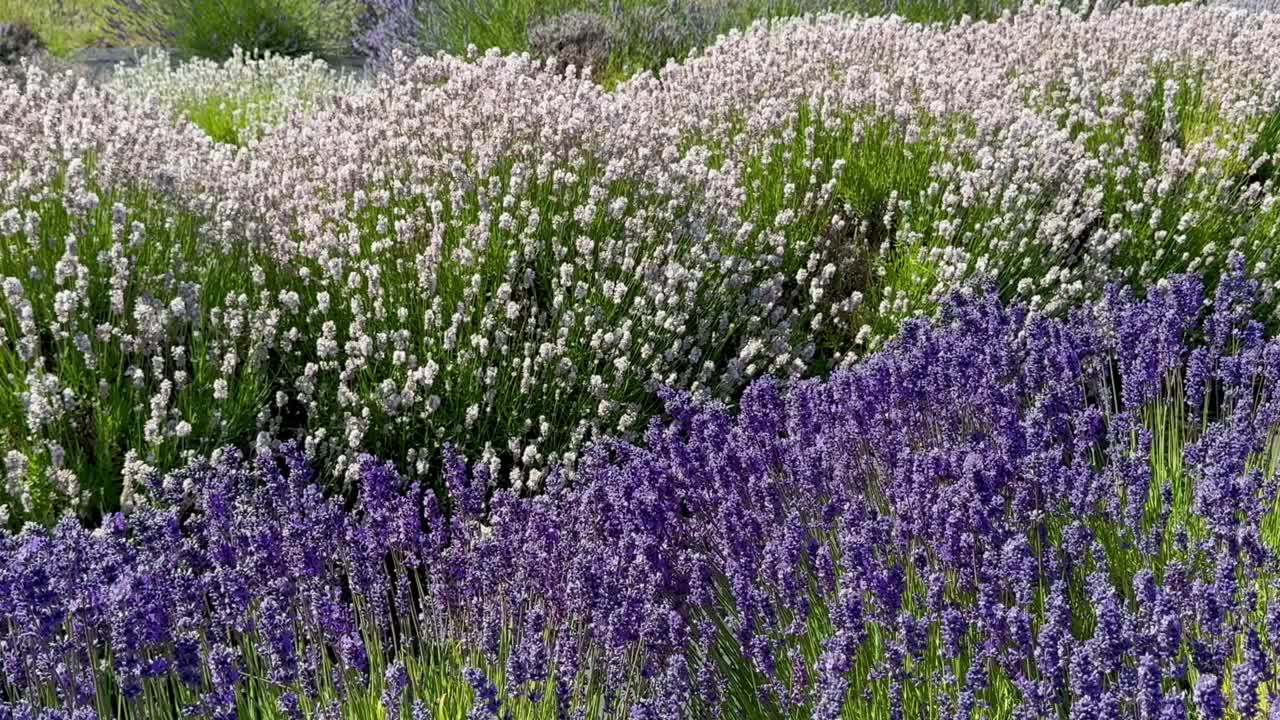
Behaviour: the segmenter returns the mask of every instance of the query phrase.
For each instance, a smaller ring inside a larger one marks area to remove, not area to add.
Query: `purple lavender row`
[[[1237,260],[1207,303],[1200,279],[1182,276],[1157,285],[1142,300],[1120,290],[1062,320],[1040,317],[988,295],[956,295],[935,321],[912,320],[888,347],[847,371],[787,388],[769,379],[752,384],[736,411],[668,395],[668,422],[653,421],[642,444],[601,443],[586,453],[573,478],[553,474],[542,496],[491,490],[488,466],[447,455],[442,493],[409,483],[389,464],[365,457],[353,467],[348,498],[325,495],[299,445],[250,461],[232,451],[165,477],[153,474],[134,508],[91,531],[71,521],[0,537],[0,717],[466,717],[1121,718],[1280,718],[1272,674],[1280,659],[1280,574],[1276,556],[1277,430],[1280,425],[1280,341],[1267,339],[1251,315],[1256,290]]]

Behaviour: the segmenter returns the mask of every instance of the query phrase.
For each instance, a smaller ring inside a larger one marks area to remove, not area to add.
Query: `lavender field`
[[[609,58],[609,75],[527,46],[412,54],[393,41],[396,3],[387,1],[378,71],[356,77],[313,59],[247,54],[175,65],[158,55],[98,86],[28,63],[0,70],[0,720],[785,719],[1280,719],[1280,11],[1263,2],[1084,8],[1040,4],[937,23],[891,14],[809,14],[758,20],[659,63]]]

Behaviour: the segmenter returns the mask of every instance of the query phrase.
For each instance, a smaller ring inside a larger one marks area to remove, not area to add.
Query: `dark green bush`
[[[269,52],[286,56],[323,55],[347,51],[352,30],[361,8],[358,0],[133,0],[116,0],[108,21],[122,35],[176,48],[194,55],[219,60],[229,58],[236,46],[251,52]]]

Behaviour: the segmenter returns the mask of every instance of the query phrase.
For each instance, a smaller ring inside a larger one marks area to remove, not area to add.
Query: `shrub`
[[[364,13],[360,17],[357,34],[353,41],[354,49],[376,63],[388,62],[396,49],[403,49],[412,52],[419,39],[420,29],[418,0],[366,0]]]
[[[554,58],[559,69],[572,66],[584,73],[590,68],[594,76],[602,73],[609,61],[611,53],[618,43],[617,30],[612,22],[600,14],[580,11],[572,11],[529,26],[528,39],[530,49],[536,56],[546,59]]]
[[[164,2],[147,2],[143,0],[119,0],[108,17],[120,32],[166,46],[176,47],[197,56],[217,60],[229,59],[237,47],[247,51],[289,56],[330,53],[347,48],[359,7],[353,0],[175,0]]]
[[[620,47],[615,60],[616,74],[624,77],[640,70],[659,68],[669,60],[682,60],[694,50],[709,44],[715,39],[723,11],[712,6],[690,2],[673,2],[662,5],[644,5],[624,10],[618,18]]]
[[[44,43],[30,26],[21,22],[2,22],[0,26],[0,65],[9,65],[16,64],[21,60],[34,54],[44,48]]]

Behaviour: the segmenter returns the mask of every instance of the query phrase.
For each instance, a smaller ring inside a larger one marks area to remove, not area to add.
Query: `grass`
[[[111,6],[113,0],[0,0],[0,22],[24,22],[31,26],[46,44],[52,54],[62,57],[68,57],[79,49],[101,43],[112,36],[102,18],[102,13]]]

